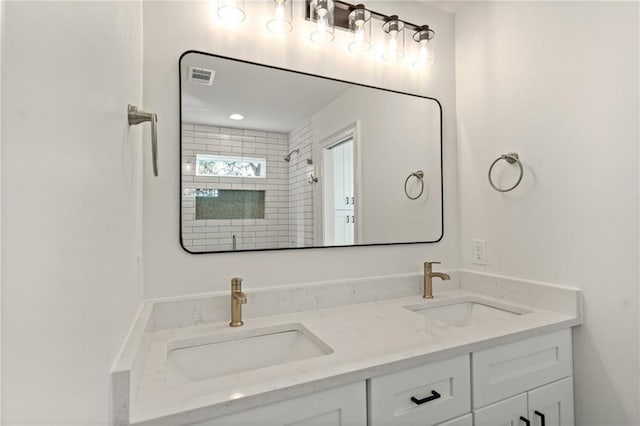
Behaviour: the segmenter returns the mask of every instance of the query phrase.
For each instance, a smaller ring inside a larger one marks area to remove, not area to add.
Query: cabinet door
[[[526,422],[522,421],[521,418],[527,415],[528,410],[527,401],[527,394],[525,393],[474,411],[474,426],[525,426]]]
[[[572,377],[547,385],[529,392],[529,416],[534,426],[574,426],[573,389]]]
[[[338,388],[312,394],[226,416],[189,424],[193,426],[346,426],[366,426],[366,390],[364,381]]]

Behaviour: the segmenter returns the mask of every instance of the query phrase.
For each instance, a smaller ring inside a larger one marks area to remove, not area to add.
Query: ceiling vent
[[[189,66],[188,70],[188,74],[189,82],[200,85],[208,86],[212,86],[215,74],[215,71],[207,69],[196,67]]]

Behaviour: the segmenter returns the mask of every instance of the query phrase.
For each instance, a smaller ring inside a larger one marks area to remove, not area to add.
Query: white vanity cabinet
[[[220,417],[206,421],[188,424],[192,426],[367,426],[366,413],[366,390],[364,381],[299,397],[285,401],[247,410],[236,414]]]
[[[364,382],[360,382],[312,394],[191,425],[204,426],[447,426],[574,426],[571,329],[566,329],[429,363],[416,367],[372,378]]]

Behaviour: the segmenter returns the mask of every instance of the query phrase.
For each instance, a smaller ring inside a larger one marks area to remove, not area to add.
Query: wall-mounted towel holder
[[[157,114],[145,112],[136,106],[128,105],[128,122],[129,126],[136,125],[146,122],[150,122],[151,126],[152,161],[154,176],[158,177],[158,161],[157,138]]]
[[[404,191],[406,196],[411,200],[416,200],[420,198],[424,192],[424,170],[417,170],[409,175],[406,179],[404,185]],[[415,177],[420,183],[420,191],[418,195],[414,197],[409,194],[407,186],[411,177]]]
[[[488,178],[489,182],[493,189],[499,192],[509,192],[515,189],[521,182],[523,178],[524,171],[523,166],[521,162],[517,153],[508,153],[502,155],[495,160],[491,165],[488,172]],[[503,189],[496,186],[493,180],[492,175],[493,169],[497,163],[502,160],[506,160],[505,161],[510,164],[516,164],[519,168],[519,176],[515,184],[509,188]]]

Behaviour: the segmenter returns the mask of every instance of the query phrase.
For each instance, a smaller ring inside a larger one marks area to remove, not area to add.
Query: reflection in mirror
[[[439,103],[434,99],[369,87],[196,52],[187,52],[180,59],[181,105],[181,243],[191,253],[427,242],[439,241],[443,231],[441,147],[441,111]]]

